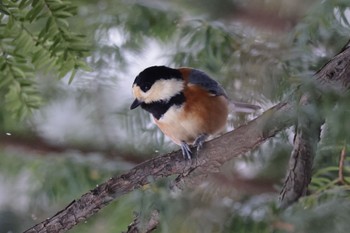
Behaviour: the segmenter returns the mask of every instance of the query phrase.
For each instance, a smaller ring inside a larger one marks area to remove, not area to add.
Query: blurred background
[[[0,233],[19,232],[53,215],[86,192],[111,177],[126,171],[141,162],[158,155],[179,149],[153,125],[150,115],[141,110],[128,110],[132,102],[131,85],[136,75],[150,65],[187,66],[203,70],[222,84],[232,99],[262,106],[262,111],[248,115],[231,115],[226,130],[230,130],[256,117],[270,107],[289,96],[304,80],[308,79],[342,48],[350,38],[350,2],[346,0],[251,0],[247,1],[235,0],[210,1],[156,0],[83,0],[69,1],[65,0],[15,1],[0,1]],[[169,191],[170,178],[131,193],[114,202],[84,223],[73,228],[70,232],[125,232],[137,211],[144,220],[154,208],[160,210],[160,223],[156,232],[345,232],[350,228],[348,218],[350,211],[349,189],[350,175],[350,159],[346,157],[343,170],[344,180],[339,180],[339,155],[349,149],[350,134],[349,101],[345,100],[335,106],[331,104],[318,106],[327,116],[314,164],[312,180],[308,196],[286,210],[278,210],[278,192],[282,186],[293,141],[293,128],[287,129],[252,152],[225,164],[220,174],[212,178],[206,186],[191,187],[182,193],[175,194]]]

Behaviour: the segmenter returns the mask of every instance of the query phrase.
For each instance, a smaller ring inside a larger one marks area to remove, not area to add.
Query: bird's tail
[[[232,101],[231,100],[229,106],[231,111],[243,113],[252,113],[260,109],[261,108],[260,106],[246,103]]]

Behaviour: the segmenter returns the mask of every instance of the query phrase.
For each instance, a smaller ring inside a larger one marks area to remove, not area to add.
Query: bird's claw
[[[184,158],[190,160],[192,159],[192,152],[190,147],[189,146],[186,142],[181,142],[181,146],[182,152]]]
[[[203,147],[203,143],[205,142],[208,137],[208,135],[206,134],[202,134],[200,135],[196,138],[194,142],[194,146],[198,147],[197,148],[197,154],[199,150]]]

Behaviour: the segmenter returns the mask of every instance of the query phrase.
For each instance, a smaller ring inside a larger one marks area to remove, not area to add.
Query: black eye
[[[141,88],[144,92],[148,91],[151,87],[151,83],[144,83]]]

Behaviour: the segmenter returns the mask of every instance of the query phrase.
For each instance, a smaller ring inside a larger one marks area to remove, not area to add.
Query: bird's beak
[[[142,101],[140,101],[137,99],[136,98],[132,104],[131,104],[130,108],[131,110],[137,108],[141,103],[142,105]]]

